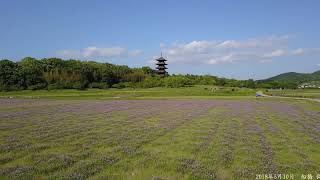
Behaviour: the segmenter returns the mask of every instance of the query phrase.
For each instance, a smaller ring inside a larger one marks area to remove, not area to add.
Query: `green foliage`
[[[150,76],[146,78],[145,79],[142,84],[142,87],[145,88],[161,87],[165,85],[164,84],[163,78],[161,78],[157,76],[153,77]]]
[[[18,63],[21,68],[22,76],[23,74],[22,78],[24,79],[24,88],[31,88],[31,90],[33,86],[35,86],[39,87],[38,83],[39,84],[41,84],[45,81],[44,80],[42,76],[43,68],[43,62],[30,57],[26,57],[19,62]]]
[[[52,83],[54,84],[49,84],[47,87],[48,90],[63,89],[66,87],[62,84],[60,83]]]
[[[140,69],[142,70],[144,74],[152,75],[154,73],[153,69],[152,69],[149,67],[145,66]]]
[[[191,84],[187,77],[185,77],[180,75],[178,76],[171,76],[167,77],[164,79],[164,83],[165,87],[176,88],[181,87],[190,86]]]
[[[123,82],[116,84],[112,85],[112,88],[122,89],[125,88],[134,88],[138,85],[136,83],[130,82]]]
[[[125,74],[124,77],[124,81],[129,82],[134,82],[134,83],[138,82],[142,82],[144,79],[146,75],[145,75],[143,71],[135,70],[137,71],[131,72],[133,73]]]
[[[57,58],[47,58],[40,60],[31,57],[27,57],[18,62],[14,62],[7,60],[0,60],[0,91],[6,91],[24,89],[36,90],[39,89],[85,89],[89,87],[103,89],[108,88],[117,83],[126,83],[123,85],[117,85],[120,87],[137,86],[131,83],[135,83],[139,84],[144,80],[146,76],[154,76],[153,71],[150,67],[136,68],[130,68],[127,66],[120,66],[107,63],[87,62],[76,60],[64,60]]]
[[[94,82],[90,84],[89,87],[91,88],[106,89],[109,87],[109,84],[105,82]]]
[[[21,71],[21,67],[16,63],[12,62],[8,60],[3,60],[1,61],[0,62],[0,91],[6,91],[23,89],[24,81]]]
[[[251,88],[255,88],[255,83],[253,79],[248,79],[250,80],[246,80],[245,83],[244,87]]]
[[[98,88],[103,89],[112,87],[117,88],[142,88],[165,87],[174,88],[198,85],[206,85],[232,87],[261,88],[286,88],[295,89],[298,85],[307,80],[320,80],[320,71],[310,74],[288,73],[277,76],[266,80],[256,81],[251,79],[247,80],[240,80],[221,78],[209,75],[173,75],[163,78],[159,77],[150,67],[134,68],[130,68],[127,66],[116,65],[107,63],[100,63],[92,61],[64,60],[57,58],[46,58],[39,60],[29,57],[27,57],[17,62],[6,60],[0,60],[0,91],[5,91],[29,89],[31,90],[46,89],[75,89]]]
[[[44,89],[48,86],[47,85],[46,83],[39,83],[32,85],[28,86],[28,89],[33,90],[37,90]]]

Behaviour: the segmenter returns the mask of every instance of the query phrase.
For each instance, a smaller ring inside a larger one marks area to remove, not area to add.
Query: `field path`
[[[302,100],[307,100],[316,102],[320,102],[320,99],[308,98],[295,97],[281,96],[272,96],[265,94],[262,93],[263,98],[264,97],[277,98],[291,99]]]

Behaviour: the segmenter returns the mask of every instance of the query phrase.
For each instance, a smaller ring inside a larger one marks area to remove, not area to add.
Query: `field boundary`
[[[297,97],[282,96],[271,96],[266,94],[262,94],[263,97],[276,98],[290,99],[301,100],[307,100],[315,102],[319,102],[320,104],[320,99],[307,98]]]

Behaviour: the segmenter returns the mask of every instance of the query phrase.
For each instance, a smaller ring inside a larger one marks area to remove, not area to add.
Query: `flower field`
[[[186,179],[255,179],[258,174],[291,174],[298,179],[303,174],[320,174],[320,108],[319,103],[310,101],[283,99],[235,99],[173,100],[61,100],[33,99],[0,99],[0,179],[32,178],[39,179]]]

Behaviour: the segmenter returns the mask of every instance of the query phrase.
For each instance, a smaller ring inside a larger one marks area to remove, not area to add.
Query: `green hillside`
[[[285,73],[266,79],[262,81],[271,81],[284,82],[299,83],[297,84],[305,82],[312,81],[320,80],[320,71],[317,71],[313,73],[299,73],[293,72]]]

